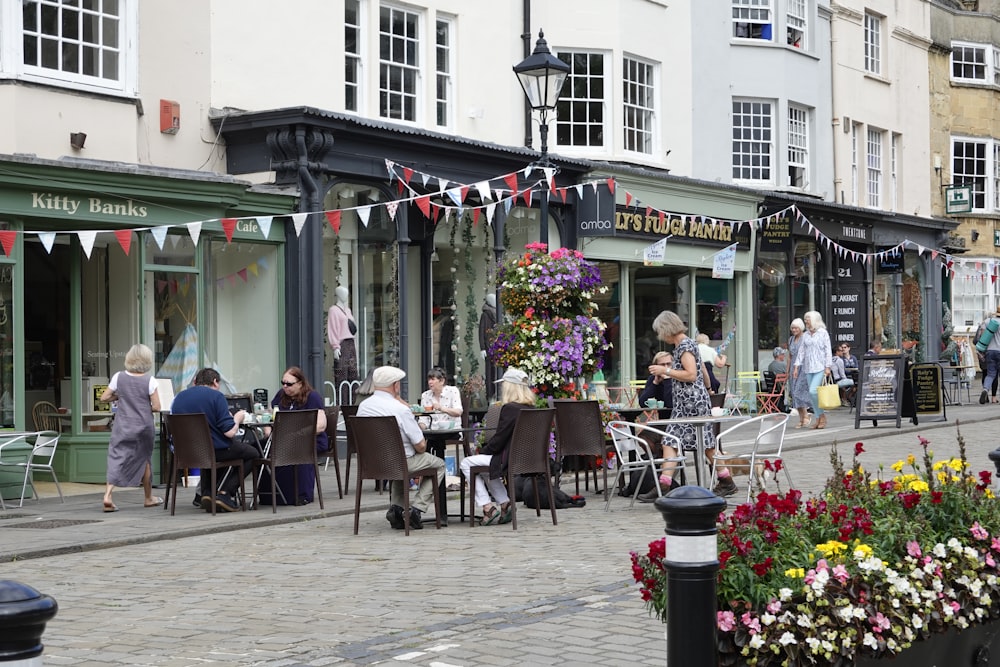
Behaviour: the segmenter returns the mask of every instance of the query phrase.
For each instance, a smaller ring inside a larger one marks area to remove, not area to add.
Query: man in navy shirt
[[[193,386],[178,393],[171,404],[171,414],[203,413],[206,417],[215,449],[216,460],[221,462],[242,459],[246,475],[252,471],[252,462],[261,455],[253,445],[233,439],[247,415],[246,410],[240,410],[234,415],[230,414],[228,403],[220,389],[221,375],[213,368],[203,368],[196,374]],[[226,511],[237,511],[240,507],[235,498],[240,482],[236,473],[230,472],[219,485],[218,493],[213,496],[213,490],[209,488],[210,478],[203,475],[201,484],[202,494],[199,506],[210,512],[213,500],[219,509]]]

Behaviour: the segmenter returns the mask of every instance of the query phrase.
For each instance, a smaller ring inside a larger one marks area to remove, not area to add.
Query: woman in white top
[[[795,357],[793,374],[796,378],[804,373],[808,382],[814,413],[818,417],[812,429],[820,429],[825,428],[827,421],[824,410],[819,406],[818,395],[818,387],[831,372],[832,354],[830,338],[820,313],[813,311],[808,311],[803,318],[807,330],[802,334],[802,342]]]
[[[463,410],[460,392],[457,387],[447,385],[447,378],[445,373],[441,368],[435,367],[428,372],[427,378],[428,390],[421,394],[421,405],[425,411],[433,411],[437,414],[432,415],[432,422],[450,421],[461,417]]]

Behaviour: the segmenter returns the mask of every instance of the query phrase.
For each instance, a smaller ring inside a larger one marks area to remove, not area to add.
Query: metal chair
[[[761,377],[758,371],[739,371],[736,378],[731,381],[726,393],[726,407],[735,415],[751,414],[756,412],[756,396],[759,392]]]
[[[254,462],[255,472],[265,468],[269,470],[272,486],[271,495],[272,513],[276,513],[277,499],[277,489],[276,468],[286,466],[311,465],[315,474],[316,491],[321,509],[325,509],[323,499],[316,450],[316,427],[319,409],[279,411],[275,416],[268,456],[258,459]],[[252,508],[257,510],[260,490],[260,475],[255,474]],[[293,475],[294,487],[293,503],[299,498],[298,475]]]
[[[37,433],[21,433],[8,437],[0,436],[4,440],[0,446],[0,468],[24,469],[24,479],[18,507],[22,507],[27,486],[31,485],[33,495],[37,498],[38,496],[31,479],[31,473],[34,468],[47,470],[52,476],[59,491],[61,502],[65,501],[57,478],[51,466],[59,436],[56,432],[45,431]],[[19,451],[17,460],[10,458],[4,460],[4,448],[12,448],[12,445],[17,447]],[[46,463],[35,463],[35,456],[43,456],[48,458]],[[7,509],[2,497],[0,496],[0,509]],[[32,437],[36,438],[33,444],[28,441]]]
[[[760,414],[781,413],[780,404],[784,396],[787,374],[783,373],[774,375],[773,382],[768,385],[766,375],[765,376],[765,387],[769,387],[766,391],[757,393],[756,397]]]
[[[48,431],[61,432],[61,425],[57,406],[49,401],[37,401],[32,408],[32,418],[37,432]]]
[[[598,484],[596,460],[606,458],[607,448],[604,426],[602,422],[599,401],[555,400],[554,405],[556,412],[557,458],[568,456],[586,457],[587,467],[585,471],[585,487],[588,480],[587,474],[592,470],[596,489]],[[607,466],[602,464],[605,501],[608,497]],[[576,493],[579,494],[579,468],[575,472]]]
[[[407,458],[396,418],[391,416],[376,416],[368,417],[346,416],[348,447],[353,443],[358,459],[358,481],[355,495],[354,534],[358,535],[361,505],[361,482],[365,479],[398,481],[403,484],[402,503],[405,535],[410,535],[410,518],[409,479],[430,477],[433,485],[437,486],[437,468],[408,469]],[[436,488],[433,494],[436,528],[441,529],[441,509],[440,496]]]
[[[181,469],[200,468],[203,479],[206,469],[210,474],[210,489],[217,489],[217,470],[227,468],[236,468],[239,475],[241,510],[246,511],[245,482],[245,470],[241,459],[217,461],[215,449],[207,419],[203,412],[190,414],[171,414],[166,417],[172,440],[172,464],[166,492],[168,502],[164,502],[164,510],[169,503],[171,516],[175,514],[178,474]],[[216,505],[213,501],[211,505],[211,514],[216,515]]]
[[[675,469],[682,471],[686,463],[686,459],[683,454],[673,457],[654,456],[649,443],[643,434],[650,435],[659,440],[667,442],[677,450],[682,451],[681,442],[678,438],[661,430],[647,425],[623,421],[613,421],[609,425],[617,456],[616,473],[612,486],[617,488],[620,480],[625,473],[641,473],[639,481],[635,486],[630,507],[633,507],[647,473],[653,476],[658,495],[662,495],[658,482],[661,467],[664,462],[671,462],[675,464]],[[611,495],[606,498],[605,512],[610,510]]]
[[[784,413],[762,415],[740,422],[722,431],[717,438],[717,447],[712,468],[712,475],[709,488],[714,488],[718,478],[718,467],[728,467],[731,474],[749,474],[746,501],[750,502],[755,487],[764,490],[766,469],[769,462],[773,465],[777,462],[784,472],[790,489],[794,487],[789,471],[781,456],[781,452],[789,415]],[[735,440],[740,435],[744,436],[742,440]]]
[[[331,459],[334,463],[339,497],[339,499],[343,499],[343,489],[341,479],[341,474],[337,444],[340,410],[338,406],[330,406],[325,408],[327,423],[325,431],[327,435],[329,448],[326,454],[320,456],[325,456],[324,472],[328,469]]]

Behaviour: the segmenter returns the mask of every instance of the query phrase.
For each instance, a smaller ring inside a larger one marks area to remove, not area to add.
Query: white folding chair
[[[34,440],[31,452],[26,461],[15,462],[2,460],[2,452],[0,452],[0,466],[7,467],[24,468],[24,479],[18,507],[22,507],[25,497],[39,498],[33,483],[33,473],[40,470],[50,474],[57,488],[61,503],[65,502],[60,485],[52,465],[55,456],[60,434],[54,431],[41,431],[34,434],[28,434],[12,441],[4,442],[3,447],[15,442],[28,442],[33,436]],[[31,486],[31,494],[26,496],[26,489]],[[0,507],[3,507],[2,498],[0,498]]]
[[[635,487],[630,506],[634,506],[635,501],[647,473],[652,475],[658,495],[662,495],[660,491],[658,481],[661,465],[665,462],[674,462],[676,471],[684,468],[686,460],[682,453],[675,457],[654,457],[649,444],[640,434],[647,432],[673,446],[677,451],[681,453],[681,443],[679,439],[658,429],[642,424],[623,421],[611,421],[609,427],[616,452],[616,474],[610,489],[618,488],[619,481],[624,473],[640,474],[640,478]],[[608,494],[605,509],[609,511],[612,494]]]
[[[750,502],[755,487],[762,491],[765,486],[765,466],[769,461],[772,465],[779,461],[788,483],[788,489],[793,488],[793,483],[787,466],[780,456],[789,415],[784,413],[763,414],[739,423],[722,431],[717,437],[717,446],[712,469],[712,477],[709,489],[714,487],[718,480],[718,467],[728,467],[731,474],[745,472],[749,475],[746,500]]]

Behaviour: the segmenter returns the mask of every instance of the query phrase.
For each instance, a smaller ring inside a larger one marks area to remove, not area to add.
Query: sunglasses
[[[285,387],[290,387],[295,385],[298,384],[298,381],[292,382],[281,381],[281,385]]]

